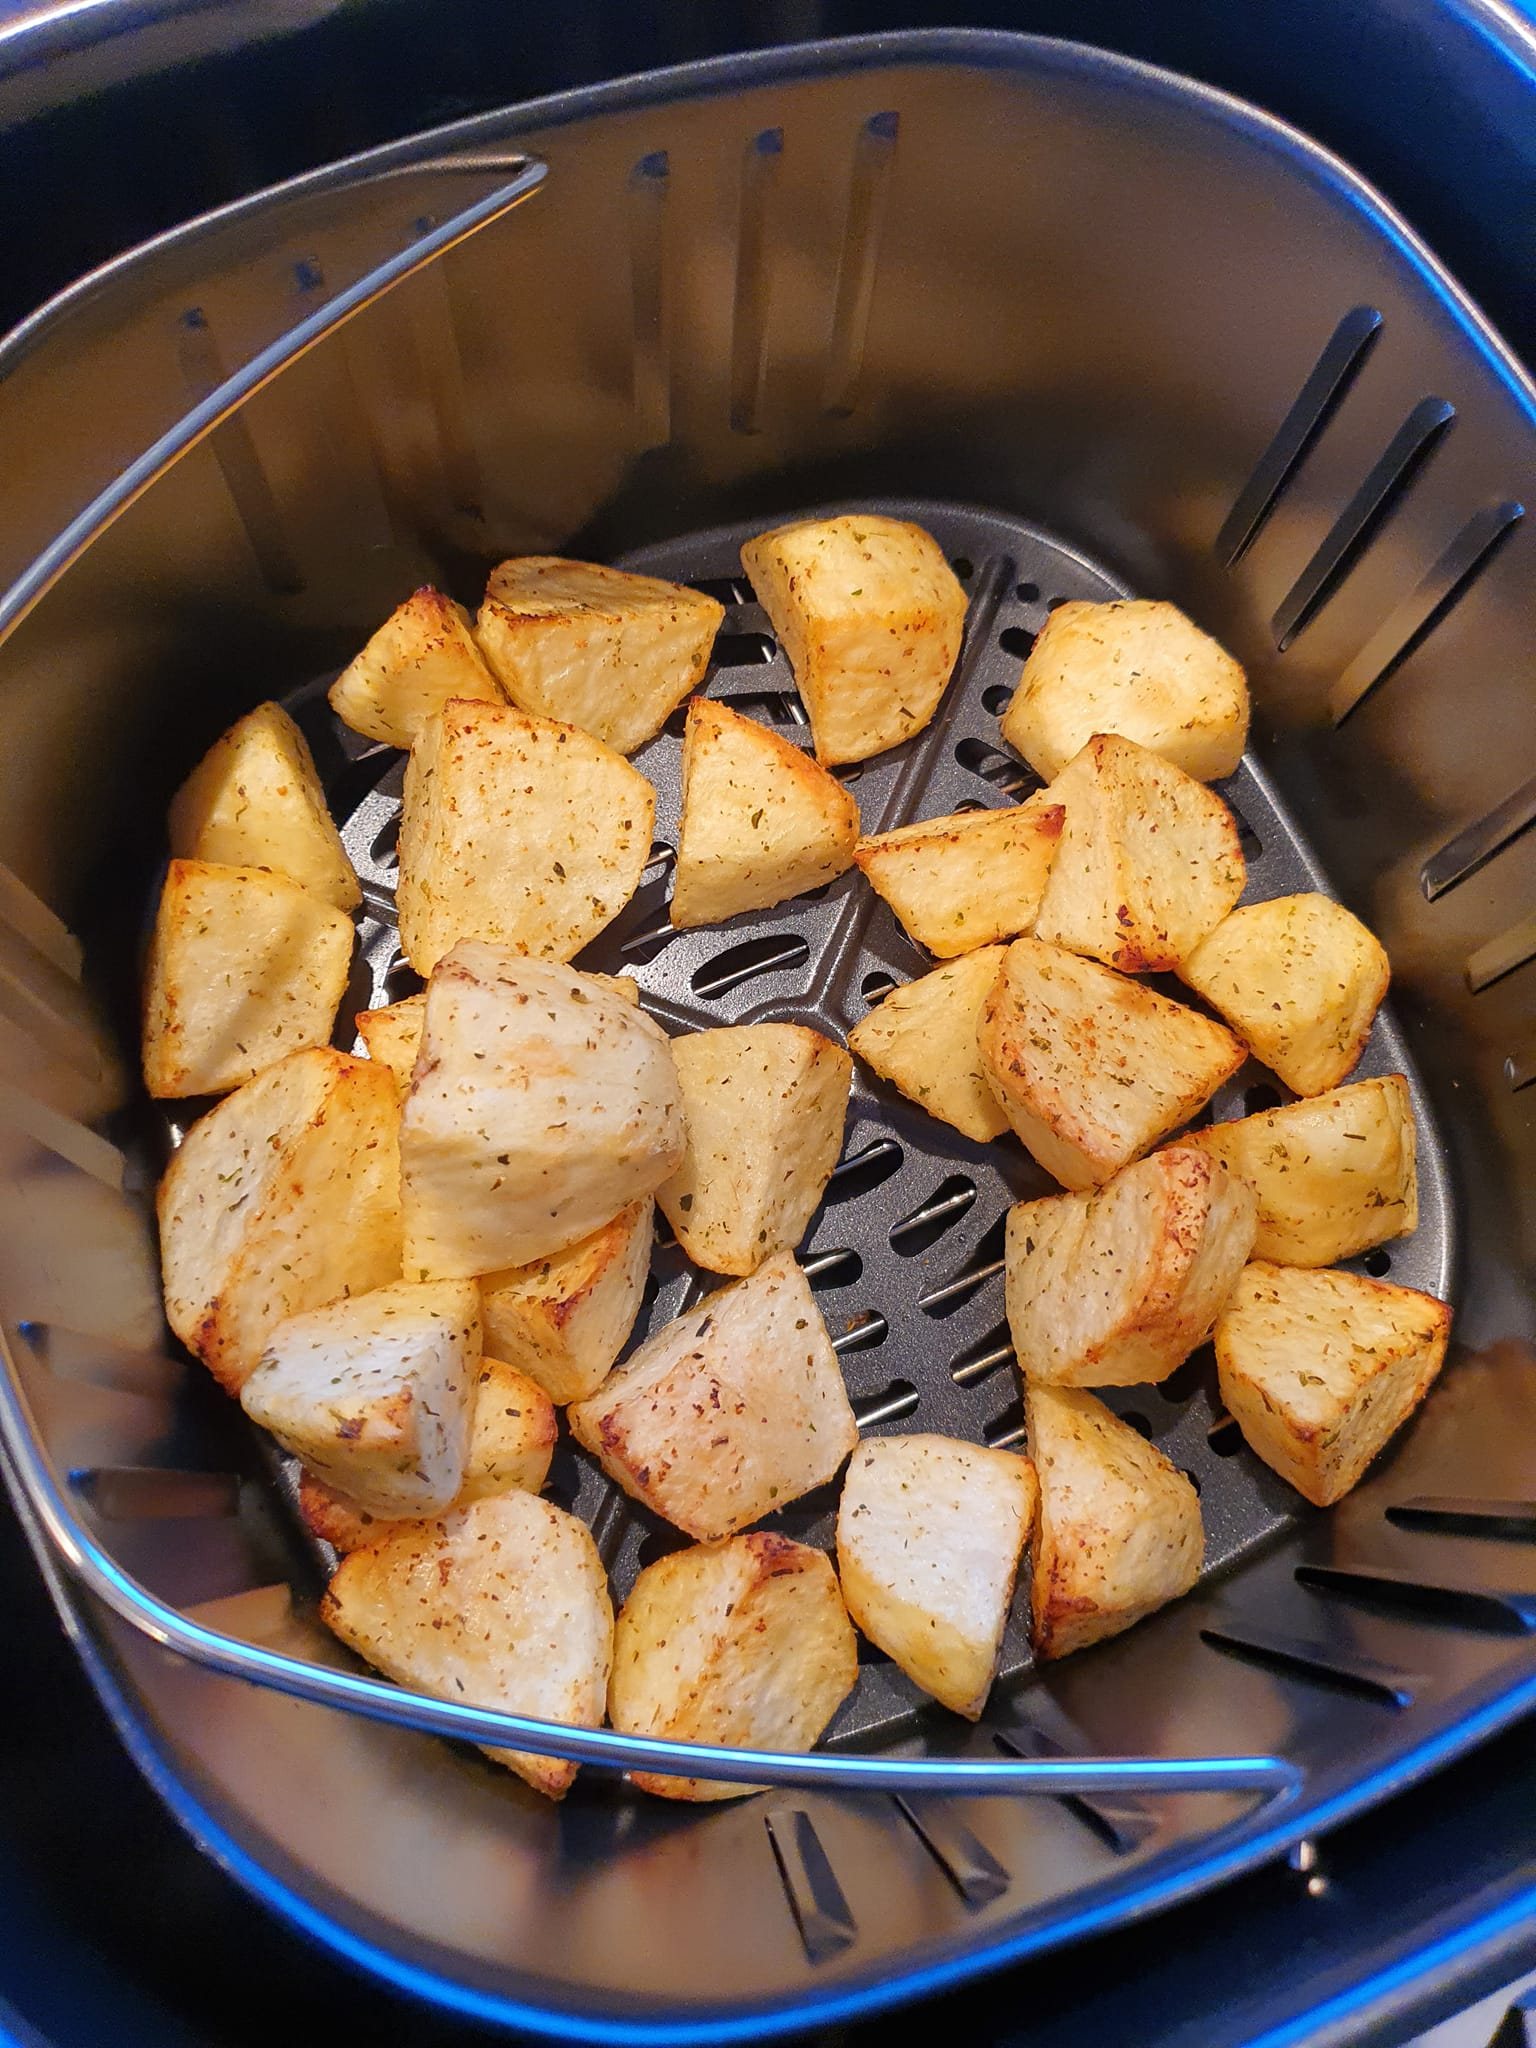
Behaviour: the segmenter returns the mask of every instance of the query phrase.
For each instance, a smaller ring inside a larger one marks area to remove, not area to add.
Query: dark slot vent
[[[1022,762],[973,737],[967,737],[958,742],[954,750],[954,757],[961,767],[1010,795],[1019,795],[1037,780]]]
[[[992,684],[983,691],[981,700],[984,709],[992,716],[1000,717],[1012,700],[1015,691],[1011,686],[1002,684]]]
[[[898,1795],[893,1803],[967,1905],[981,1906],[1004,1894],[1011,1881],[1007,1869],[943,1801],[923,1801],[920,1807]]]
[[[720,633],[715,640],[711,659],[714,667],[720,669],[765,664],[772,661],[777,650],[777,643],[769,634],[759,631]]]
[[[837,1879],[809,1814],[802,1809],[777,1809],[763,1818],[787,1901],[798,1928],[808,1960],[815,1965],[842,1951],[856,1939],[857,1928],[848,1901]]]
[[[1031,581],[1021,581],[1016,585],[1015,596],[1023,604],[1033,604],[1039,601],[1040,591],[1038,585]]]
[[[977,1191],[974,1181],[962,1174],[953,1174],[946,1177],[918,1208],[892,1226],[889,1233],[890,1247],[902,1257],[913,1257],[928,1249],[964,1218],[976,1200]]]
[[[749,580],[743,575],[731,577],[702,577],[690,579],[689,587],[715,600],[726,607],[751,602],[753,594]]]
[[[1035,635],[1024,627],[1010,626],[1000,632],[998,638],[999,647],[1005,652],[1021,660],[1026,659],[1033,647]]]
[[[1244,1090],[1244,1105],[1245,1115],[1261,1114],[1280,1107],[1282,1103],[1281,1093],[1273,1085],[1266,1083],[1257,1083]]]
[[[671,923],[667,907],[663,905],[643,920],[619,942],[619,950],[627,963],[643,965],[657,957],[679,935]]]
[[[643,1569],[680,1550],[689,1546],[690,1539],[683,1531],[664,1525],[653,1529],[642,1538],[636,1549],[637,1564]]]
[[[1295,1569],[1296,1581],[1310,1588],[1416,1613],[1427,1619],[1507,1634],[1536,1633],[1536,1592],[1425,1578],[1406,1570],[1384,1566],[1354,1567],[1303,1565]]]
[[[894,988],[899,984],[894,976],[882,969],[876,969],[866,973],[860,984],[861,992],[866,1002],[872,1005],[877,1003]]]
[[[660,880],[670,871],[675,862],[675,849],[667,842],[655,839],[651,846],[641,880],[642,887]]]
[[[854,1284],[863,1276],[863,1260],[859,1253],[850,1247],[815,1252],[802,1260],[802,1270],[815,1291],[820,1292],[843,1288]]]
[[[404,1001],[424,990],[425,982],[404,956],[400,955],[392,962],[385,976],[385,987],[392,1004]]]
[[[964,1305],[981,1286],[1002,1274],[1007,1214],[998,1217],[982,1236],[965,1264],[940,1285],[929,1290],[920,1297],[919,1304],[925,1313],[940,1319],[947,1317]]]
[[[1484,1500],[1476,1497],[1415,1497],[1387,1508],[1387,1520],[1408,1528],[1418,1528],[1501,1539],[1536,1539],[1536,1500]]]
[[[951,1377],[959,1384],[968,1385],[977,1383],[1013,1360],[1014,1354],[1010,1331],[1006,1322],[1001,1322],[951,1360],[950,1369]]]
[[[1242,1449],[1244,1440],[1239,1426],[1234,1418],[1225,1414],[1212,1422],[1208,1431],[1207,1440],[1210,1450],[1219,1457],[1231,1457]]]
[[[867,340],[881,238],[900,123],[895,110],[874,114],[860,129],[855,145],[837,279],[823,393],[823,408],[834,417],[847,416],[856,405]]]
[[[905,1419],[917,1410],[920,1399],[919,1390],[911,1381],[904,1378],[894,1378],[879,1392],[863,1398],[855,1406],[855,1416],[860,1430],[866,1430],[888,1422]]]
[[[778,934],[749,939],[727,949],[696,969],[691,978],[692,993],[704,999],[715,999],[750,980],[770,973],[791,971],[804,965],[809,958],[809,946],[805,938],[797,934]]]
[[[1401,1709],[1410,1706],[1421,1681],[1415,1676],[1331,1643],[1324,1643],[1247,1622],[1223,1623],[1201,1629],[1201,1639],[1212,1647],[1328,1685],[1359,1693]]]
[[[107,1520],[196,1519],[230,1518],[239,1512],[240,1482],[237,1474],[121,1465],[102,1465],[73,1469],[68,1476],[74,1492],[100,1516]]]
[[[388,871],[398,866],[398,843],[404,811],[397,809],[380,827],[369,847],[369,858],[380,871]]]
[[[557,1506],[568,1512],[573,1511],[581,1488],[582,1468],[570,1443],[559,1443],[554,1453],[542,1494]]]
[[[1141,1411],[1134,1409],[1119,1410],[1119,1419],[1149,1442],[1153,1434],[1153,1426],[1151,1420]]]
[[[889,1333],[888,1321],[880,1311],[869,1309],[858,1312],[849,1318],[843,1332],[832,1339],[832,1349],[842,1356],[875,1349],[884,1343]]]
[[[1496,808],[1458,834],[1423,865],[1420,885],[1427,900],[1433,901],[1467,879],[1536,822],[1536,778],[1531,779]]]
[[[1256,830],[1242,813],[1229,800],[1228,807],[1231,811],[1237,831],[1240,851],[1245,862],[1251,864],[1259,858],[1263,851],[1262,841]]]
[[[993,1448],[1010,1449],[1022,1445],[1026,1434],[1022,1400],[1016,1397],[1004,1411],[984,1426],[984,1441]]]
[[[842,1160],[832,1173],[824,1199],[827,1205],[855,1200],[874,1190],[899,1170],[904,1156],[902,1148],[893,1138],[881,1136]]]
[[[778,727],[805,728],[806,720],[799,698],[789,691],[718,688],[711,693],[715,700],[744,715],[756,717],[761,722]]]

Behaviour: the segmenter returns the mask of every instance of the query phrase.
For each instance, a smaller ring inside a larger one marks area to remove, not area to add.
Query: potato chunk
[[[1089,1392],[1025,1382],[1026,1433],[1040,1486],[1039,1516],[1033,1549],[1031,1599],[1034,1651],[1038,1660],[1059,1658],[1119,1632],[1191,1589],[1200,1574],[1204,1542],[1198,1498],[1189,1480],[1157,1449]]]
[[[1123,600],[1105,603],[1067,602],[1053,609],[1024,664],[1016,694],[1001,720],[1002,735],[1044,779],[1052,779],[1095,734],[1118,733],[1163,756],[1192,776],[1208,782],[1232,774],[1239,764],[1248,737],[1249,695],[1241,666],[1174,606],[1163,601]]]
[[[350,911],[361,902],[361,889],[329,811],[311,752],[299,728],[279,705],[268,701],[241,719],[217,741],[186,781],[170,807],[168,822],[172,856],[229,866],[266,868],[285,877],[341,910]]]
[[[1179,967],[1182,978],[1218,1010],[1261,1060],[1298,1095],[1317,1095],[1337,1087],[1356,1066],[1391,977],[1387,955],[1375,936],[1343,906],[1320,894],[1308,893],[1258,903],[1233,911]]]
[[[344,1643],[396,1682],[453,1702],[587,1728],[601,1726],[612,1654],[613,1613],[603,1566],[590,1533],[577,1518],[526,1492],[513,1491],[477,1502],[440,1520],[415,1523],[343,1559],[321,1603],[322,1619]],[[563,1797],[579,1768],[572,1762],[515,1750],[487,1748],[486,1753],[551,1798]]]
[[[1100,964],[1030,938],[1009,946],[998,980],[984,1005],[979,1037],[981,1064],[1016,1134],[1039,1163],[1066,1187],[1077,1189],[1099,1185],[1190,1118],[1244,1061],[1243,1047],[1222,1026]]]
[[[468,612],[430,586],[420,588],[393,612],[330,688],[327,700],[342,722],[368,738],[408,749],[426,719],[441,711],[450,700],[479,700],[501,705],[504,695],[487,667],[471,631]]]
[[[509,706],[454,700],[421,725],[406,767],[399,845],[398,909],[401,944],[412,966],[424,976],[459,939],[489,940],[529,955],[567,961],[609,924],[633,895],[649,857],[654,813],[654,789],[623,758],[582,730],[527,716]]]
[[[1210,1336],[1218,1314],[1253,1247],[1257,1204],[1253,1189],[1219,1158],[1173,1145],[1123,1170],[1096,1192],[1063,1194],[1017,1205],[1008,1212],[1005,1259],[1007,1312],[1020,1370],[1030,1379],[1057,1385],[1097,1387],[1162,1381]]]
[[[939,958],[951,958],[1031,929],[1038,913],[1063,826],[1064,808],[1040,794],[1017,806],[935,818],[860,839],[853,858],[874,889],[888,902],[911,938]]]
[[[677,928],[722,921],[744,911],[769,907],[833,880],[851,865],[860,824],[856,802],[839,782],[806,753],[765,726],[721,704],[698,698],[689,708],[684,741],[682,811],[670,917]]]
[[[1023,1457],[935,1435],[920,1434],[867,1441],[853,1454],[840,1499],[837,1524],[837,1553],[844,1598],[857,1626],[927,1693],[971,1721],[980,1717],[992,1684],[1022,1550],[1034,1521],[1038,1490],[1033,1466]]]
[[[650,1018],[575,970],[522,958],[502,947],[464,941],[439,964],[428,987],[424,1035],[402,1116],[401,1159],[406,1275],[413,1278],[470,1277],[530,1264],[574,1245],[653,1190],[677,1168],[686,1139],[676,1073],[667,1036]]]
[[[1416,1128],[1407,1083],[1399,1074],[1358,1083],[1244,1118],[1214,1124],[1180,1141],[1225,1160],[1257,1190],[1258,1214],[1254,1258],[1303,1268],[1329,1266],[1417,1228]]]
[[[287,1053],[326,1044],[349,976],[355,929],[346,915],[284,877],[264,870],[173,859],[161,894],[147,968],[143,1033],[143,1070],[147,1089],[157,1099],[220,1093],[239,1087]]]
[[[286,1319],[271,1333],[262,1357],[240,1390],[245,1412],[318,1476],[376,1516],[423,1516],[437,1513],[454,1503],[463,1485],[470,1440],[475,1368],[481,1353],[479,1297],[473,1282],[396,1283]]]
[[[526,1372],[553,1400],[563,1404],[590,1396],[602,1384],[629,1335],[641,1305],[653,1238],[653,1208],[648,1197],[628,1204],[609,1222],[565,1250],[527,1265],[488,1274],[480,1281],[486,1343]]]
[[[157,1201],[167,1318],[173,1331],[228,1390],[237,1394],[275,1327],[286,1318],[351,1293],[365,1292],[401,1278],[399,1107],[389,1073],[326,1047],[289,1055],[219,1103],[192,1127],[161,1180]]]
[[[855,1055],[932,1115],[948,1123],[972,1140],[988,1141],[1008,1129],[1008,1121],[983,1071],[977,1040],[983,1008],[999,976],[1007,949],[1001,945],[978,949],[890,991],[849,1034],[849,1046]]]
[[[944,693],[959,653],[968,600],[933,536],[917,526],[871,512],[792,523],[754,538],[742,547],[742,564],[790,662],[811,723],[817,758],[827,765],[862,760],[896,745],[927,725]]]
[[[649,1338],[594,1397],[567,1410],[572,1432],[620,1486],[690,1535],[706,1541],[730,1535],[831,1478],[858,1438],[838,1363],[809,1285],[791,1257],[780,1254],[751,1277],[717,1293]]]
[[[1220,923],[1241,895],[1247,877],[1235,819],[1218,795],[1158,755],[1114,734],[1091,739],[1044,793],[1065,808],[1065,823],[1034,928],[1035,936],[1127,972],[1172,969]]]
[[[1312,1503],[1325,1507],[1342,1497],[1423,1399],[1443,1363],[1451,1322],[1449,1307],[1427,1294],[1348,1273],[1287,1267],[1256,1261],[1243,1274],[1215,1329],[1221,1399],[1257,1455]]]
[[[356,1018],[357,1034],[362,1038],[367,1057],[388,1068],[395,1078],[402,1095],[409,1086],[425,1023],[426,996],[424,991],[393,1004],[359,1012]]]
[[[810,1750],[857,1679],[857,1645],[826,1555],[774,1533],[757,1532],[673,1552],[641,1572],[617,1620],[609,1701],[611,1725],[623,1733],[721,1746],[801,1753]],[[633,1783],[658,1796],[690,1801],[711,1801],[744,1796],[759,1786],[635,1771]]]
[[[688,1144],[680,1167],[657,1191],[657,1199],[688,1258],[711,1271],[738,1276],[750,1275],[768,1258],[799,1244],[841,1153],[853,1062],[845,1050],[813,1029],[783,1022],[690,1032],[674,1040],[671,1048],[681,1090]]]

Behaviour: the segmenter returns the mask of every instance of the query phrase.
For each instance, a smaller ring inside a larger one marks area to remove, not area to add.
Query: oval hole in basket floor
[[[858,1199],[878,1187],[900,1169],[904,1158],[902,1147],[894,1138],[883,1136],[875,1139],[855,1153],[848,1155],[834,1170],[824,1196],[824,1204],[829,1206]]]
[[[863,1276],[863,1259],[855,1249],[845,1247],[811,1253],[802,1260],[802,1269],[815,1292],[835,1290],[855,1284]]]
[[[954,750],[954,758],[961,767],[1009,794],[1017,794],[1030,786],[1035,780],[1030,770],[1021,762],[972,736],[967,736],[958,742]]]
[[[760,665],[770,662],[777,651],[777,644],[771,636],[761,631],[734,632],[717,635],[712,652],[712,664],[716,669]]]
[[[928,1249],[964,1218],[977,1198],[976,1184],[967,1175],[956,1173],[945,1177],[918,1208],[891,1226],[889,1240],[892,1250],[902,1257],[913,1257]]]
[[[726,949],[695,969],[691,979],[692,992],[703,999],[715,999],[750,980],[769,973],[787,971],[803,966],[809,959],[809,945],[802,935],[791,933],[764,935],[743,941]]]
[[[1015,691],[1010,686],[1003,684],[994,684],[988,686],[982,693],[982,703],[985,710],[993,716],[1001,716],[1011,702]]]
[[[1009,626],[998,635],[998,644],[1003,651],[1022,660],[1028,656],[1034,644],[1035,635],[1027,629],[1019,626]]]
[[[905,1419],[915,1413],[920,1403],[920,1391],[910,1380],[899,1377],[893,1379],[879,1391],[863,1397],[855,1404],[855,1417],[860,1429],[868,1429],[891,1422]]]

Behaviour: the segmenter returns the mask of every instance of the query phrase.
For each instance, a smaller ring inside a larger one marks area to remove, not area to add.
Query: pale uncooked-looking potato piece
[[[1000,945],[975,950],[891,991],[849,1032],[849,1046],[855,1055],[920,1106],[974,1141],[985,1142],[1008,1130],[1008,1120],[984,1074],[977,1045],[983,1008],[997,981],[1007,949]]]
[[[454,699],[422,724],[406,766],[400,830],[397,900],[401,944],[411,965],[424,976],[459,939],[486,940],[534,956],[567,961],[609,924],[634,894],[650,854],[655,790],[621,756],[581,729],[526,715],[510,706]]]
[[[612,1655],[613,1616],[606,1576],[590,1531],[573,1516],[525,1491],[510,1491],[454,1511],[442,1520],[418,1522],[343,1558],[321,1602],[321,1617],[342,1641],[395,1682],[461,1704],[585,1728],[601,1726]],[[486,1753],[550,1798],[563,1797],[579,1768],[574,1762],[515,1750],[487,1748]]]
[[[1244,1047],[1217,1023],[1098,963],[1027,937],[1007,948],[1002,971],[984,1005],[979,1040],[982,1066],[1016,1134],[1039,1163],[1066,1187],[1080,1189],[1101,1184],[1195,1114],[1244,1061]]]
[[[475,1368],[481,1354],[479,1295],[473,1281],[415,1283],[400,1281],[288,1318],[271,1332],[263,1355],[240,1389],[245,1413],[312,1472],[376,1516],[414,1517],[436,1514],[454,1503],[463,1486],[471,1433]]]
[[[1025,1382],[1026,1442],[1040,1482],[1039,1512],[1032,1553],[1031,1605],[1034,1655],[1041,1660],[1058,1658],[1118,1633],[1189,1590],[1198,1579],[1205,1545],[1198,1498],[1191,1482],[1155,1447],[1087,1391]]]
[[[926,1692],[971,1721],[980,1717],[993,1681],[1022,1549],[1033,1525],[1037,1499],[1036,1473],[1027,1458],[929,1433],[864,1441],[854,1453],[844,1482],[837,1519],[837,1553],[844,1600],[856,1625]]]
[[[1091,739],[1043,793],[1065,809],[1065,822],[1034,927],[1034,935],[1127,972],[1165,970],[1178,965],[1238,902],[1247,876],[1235,818],[1217,794],[1155,753],[1115,734]]]
[[[1407,1082],[1400,1074],[1357,1083],[1240,1119],[1216,1123],[1179,1141],[1225,1159],[1257,1192],[1258,1216],[1254,1258],[1299,1267],[1329,1266],[1417,1228],[1416,1126]]]
[[[742,546],[742,563],[790,663],[811,724],[817,758],[826,765],[859,761],[898,744],[927,725],[945,691],[960,650],[967,602],[965,593],[934,537],[916,525],[869,512],[796,522],[758,536]]]
[[[480,647],[510,700],[525,711],[579,726],[622,754],[632,753],[659,732],[671,713],[703,680],[724,609],[716,599],[689,587],[604,566],[550,557],[524,557],[503,561],[491,574],[476,622]]]
[[[268,701],[241,719],[215,743],[172,800],[168,820],[172,856],[232,866],[269,868],[342,910],[351,910],[361,902],[361,889],[329,810],[310,749],[298,727],[279,705]]]
[[[1096,1191],[1064,1194],[1018,1204],[1008,1212],[1005,1257],[1006,1306],[1018,1364],[1024,1377],[1055,1385],[1098,1387],[1161,1382],[1210,1336],[1216,1319],[1253,1247],[1257,1204],[1253,1189],[1221,1160],[1187,1147],[1171,1146],[1123,1170]]]
[[[1065,811],[1041,792],[1020,805],[935,818],[860,839],[853,858],[874,889],[888,902],[910,937],[940,959],[952,958],[1033,928],[1062,832]]]
[[[671,1552],[641,1572],[617,1620],[608,1710],[615,1730],[645,1737],[794,1753],[809,1751],[857,1680],[857,1644],[827,1556],[778,1534],[758,1532]],[[760,1786],[634,1771],[632,1782],[654,1795],[688,1801],[712,1801],[748,1795]]]
[[[1327,1506],[1346,1494],[1427,1393],[1443,1363],[1451,1322],[1450,1308],[1430,1295],[1349,1273],[1295,1268],[1256,1261],[1244,1271],[1215,1329],[1221,1399],[1255,1453],[1315,1505]]]
[[[367,1056],[391,1068],[403,1093],[409,1086],[425,1023],[426,995],[424,991],[392,1004],[358,1012],[355,1021]],[[590,974],[585,978],[628,1003],[639,1004],[639,988],[633,977]]]
[[[1178,967],[1181,977],[1223,1015],[1259,1059],[1299,1096],[1318,1095],[1339,1086],[1358,1063],[1390,980],[1390,965],[1384,949],[1368,928],[1341,905],[1318,893],[1303,893],[1235,909]]]
[[[667,1035],[642,1011],[574,969],[524,958],[501,946],[463,941],[438,965],[428,987],[424,1035],[402,1111],[401,1161],[406,1277],[475,1277],[543,1259],[584,1239],[669,1177],[683,1158],[685,1134],[676,1072]]]
[[[626,1491],[698,1540],[711,1541],[734,1533],[831,1478],[858,1438],[837,1358],[808,1283],[791,1256],[780,1255],[746,1279],[713,1295],[651,1336],[593,1397],[567,1410],[572,1432]]]
[[[220,1093],[241,1086],[285,1054],[327,1043],[349,976],[355,929],[346,914],[285,877],[267,870],[172,859],[162,891],[147,963],[142,1048],[145,1085],[156,1099]]]
[[[719,703],[697,698],[689,707],[682,756],[682,809],[670,912],[672,925],[681,928],[722,921],[745,911],[770,907],[832,880],[851,866],[859,829],[858,805],[848,791],[809,755],[762,724]]]
[[[165,1170],[157,1200],[166,1312],[172,1330],[229,1391],[237,1394],[273,1330],[285,1318],[351,1293],[365,1292],[401,1278],[399,1104],[388,1071],[326,1047],[291,1054],[224,1099],[195,1124]]]
[[[480,1282],[486,1343],[524,1371],[561,1405],[593,1394],[606,1377],[632,1329],[641,1304],[653,1240],[653,1205],[647,1196],[627,1205],[609,1222],[570,1247],[531,1264],[485,1275]]]
[[[341,721],[367,738],[408,749],[424,721],[453,700],[505,701],[474,640],[467,611],[432,587],[424,586],[399,605],[330,688],[327,700]]]
[[[809,1026],[770,1022],[685,1033],[671,1042],[682,1097],[688,1145],[678,1170],[657,1189],[656,1198],[688,1258],[709,1270],[738,1277],[753,1273],[768,1257],[796,1247],[814,1213],[841,1152],[853,1064],[848,1052]]]
[[[1066,602],[1054,608],[1025,661],[1017,691],[1001,721],[1002,736],[1048,781],[1096,734],[1116,733],[1142,744],[1204,782],[1235,772],[1247,741],[1250,696],[1241,666],[1174,606],[1163,601],[1119,600],[1106,603]]]

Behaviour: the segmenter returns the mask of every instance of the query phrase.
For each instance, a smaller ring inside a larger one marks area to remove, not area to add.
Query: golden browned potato
[[[859,513],[795,522],[759,536],[742,546],[742,564],[791,664],[811,725],[818,759],[827,765],[862,760],[900,743],[929,723],[943,695],[961,648],[966,596],[936,541],[923,528],[881,515]]]
[[[997,980],[1007,949],[1001,945],[978,949],[890,991],[849,1034],[849,1046],[856,1056],[923,1108],[975,1141],[987,1141],[1008,1129],[1008,1121],[983,1070],[977,1042],[983,1008]]]
[[[426,995],[425,991],[392,1004],[358,1012],[355,1021],[368,1058],[389,1068],[402,1094],[409,1086],[425,1022]]]
[[[398,606],[327,692],[331,707],[343,722],[366,737],[408,749],[424,721],[454,699],[501,703],[505,701],[475,642],[466,610],[433,588],[425,585]]]
[[[653,1238],[653,1207],[648,1197],[626,1205],[612,1220],[567,1249],[524,1266],[485,1275],[480,1283],[486,1342],[529,1374],[554,1400],[563,1404],[592,1395],[605,1379],[631,1331],[641,1304]]]
[[[721,1746],[801,1753],[810,1750],[857,1678],[857,1646],[831,1566],[824,1554],[774,1533],[756,1532],[672,1552],[641,1572],[617,1620],[609,1701],[611,1724],[622,1733]],[[656,1795],[687,1801],[711,1801],[742,1796],[762,1788],[736,1783],[635,1771],[632,1782]]]
[[[1423,1399],[1443,1363],[1452,1318],[1448,1306],[1427,1294],[1344,1272],[1309,1270],[1255,1262],[1246,1269],[1215,1328],[1221,1398],[1253,1451],[1309,1500],[1322,1507],[1342,1497]]]
[[[937,1435],[919,1434],[866,1441],[854,1452],[844,1483],[837,1520],[837,1552],[844,1599],[857,1626],[927,1693],[971,1721],[979,1718],[992,1685],[1021,1553],[1033,1525],[1038,1493],[1034,1469],[1026,1458]]]
[[[1064,808],[1041,793],[1018,805],[936,818],[861,839],[854,851],[855,861],[878,894],[887,901],[912,939],[943,960],[1031,929],[1038,913],[1063,826]]]

